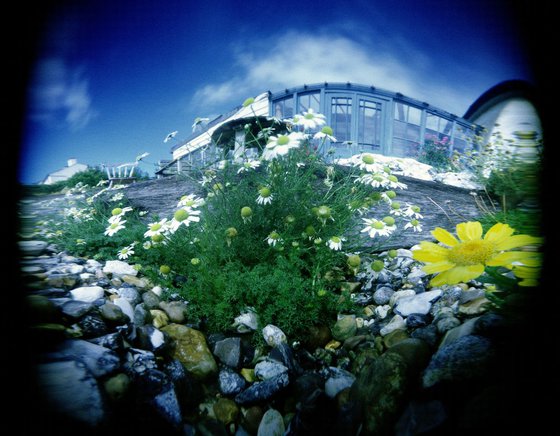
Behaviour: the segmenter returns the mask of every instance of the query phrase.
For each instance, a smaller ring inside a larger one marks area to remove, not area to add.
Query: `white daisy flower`
[[[328,140],[332,142],[337,142],[336,138],[333,136],[333,132],[332,128],[328,126],[324,126],[320,131],[314,134],[313,138],[318,140],[322,140],[323,141]]]
[[[124,198],[124,194],[121,192],[122,193],[117,193],[112,196],[109,200],[109,201],[114,202],[122,200]]]
[[[260,204],[264,205],[269,204],[272,202],[274,196],[273,195],[269,187],[264,187],[259,189],[259,195],[256,200],[257,203]]]
[[[152,248],[152,243],[149,241],[145,241],[142,245],[143,248],[147,250]]]
[[[258,168],[260,165],[260,161],[256,160],[251,160],[244,162],[237,172],[239,174],[243,172],[245,172]]]
[[[342,242],[345,241],[345,238],[337,236],[332,236],[327,242],[326,244],[329,248],[333,250],[338,251],[342,249]]]
[[[167,230],[167,218],[165,218],[160,221],[148,224],[148,230],[144,233],[144,237],[151,237],[157,234],[162,234],[166,232]]]
[[[403,212],[405,216],[416,219],[422,219],[423,217],[424,216],[419,213],[420,211],[420,207],[411,205],[408,205],[404,212]]]
[[[172,221],[167,224],[167,227],[171,233],[176,232],[181,225],[188,227],[191,222],[200,222],[200,216],[199,218],[200,211],[191,209],[187,209],[183,208],[176,211],[172,220]]]
[[[270,246],[275,247],[277,243],[281,243],[283,241],[280,236],[276,231],[273,231],[267,236],[266,241]]]
[[[119,250],[117,255],[118,259],[123,260],[127,259],[134,254],[134,252],[133,248],[135,244],[132,244]]]
[[[367,224],[365,228],[360,231],[363,232],[367,232],[371,238],[375,237],[376,235],[383,236],[387,236],[391,234],[394,229],[395,231],[395,225],[391,226],[387,225],[384,221],[373,219],[363,218],[364,223]]]
[[[386,176],[387,178],[387,186],[390,188],[406,189],[407,187],[406,183],[399,182],[397,177],[393,175],[390,174]]]
[[[126,213],[133,210],[131,207],[126,207],[124,208],[117,208],[113,209],[111,213],[111,217],[107,220],[111,223],[122,218]]]
[[[305,129],[314,129],[320,126],[322,126],[326,123],[324,114],[315,113],[311,107],[307,111],[298,116],[294,117],[294,124],[301,126]]]
[[[371,186],[374,188],[388,188],[389,183],[386,177],[381,173],[369,173],[361,176],[356,179],[356,182]]]
[[[114,221],[110,223],[110,224],[106,229],[104,233],[107,236],[112,236],[118,232],[120,230],[125,228],[124,223],[126,223],[126,220],[122,220],[118,219]]]
[[[361,153],[363,154],[353,155],[350,159],[353,165],[359,168],[368,172],[379,172],[383,171],[384,166],[379,163],[375,162],[375,159],[373,155],[369,153]]]
[[[262,159],[267,160],[271,160],[279,156],[286,155],[290,149],[298,148],[305,135],[299,132],[292,132],[287,135],[283,134],[275,136],[271,136],[262,154]]]
[[[193,209],[201,206],[204,205],[205,201],[203,198],[198,197],[193,194],[189,194],[182,197],[181,198],[177,205],[178,208],[182,208]]]
[[[416,219],[412,219],[411,221],[406,224],[405,223],[404,229],[412,228],[414,232],[420,232],[422,231],[422,227],[418,220]]]

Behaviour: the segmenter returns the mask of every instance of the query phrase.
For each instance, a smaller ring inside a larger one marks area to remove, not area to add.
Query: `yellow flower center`
[[[460,243],[450,249],[448,256],[448,260],[460,266],[466,266],[480,264],[485,264],[493,255],[495,251],[494,248],[494,244],[488,241],[482,240],[473,240]]]
[[[374,157],[370,154],[366,154],[362,156],[362,162],[366,164],[373,164],[374,162]]]
[[[286,145],[288,144],[290,140],[288,136],[286,135],[279,135],[277,141],[277,145],[281,146]]]

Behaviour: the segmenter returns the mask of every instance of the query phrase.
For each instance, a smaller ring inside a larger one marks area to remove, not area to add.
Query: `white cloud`
[[[191,102],[199,111],[226,110],[250,96],[268,90],[272,92],[299,85],[325,82],[348,82],[370,85],[396,92],[427,102],[448,111],[460,114],[466,109],[465,99],[457,90],[441,81],[434,84],[431,60],[427,56],[401,40],[386,38],[369,38],[369,45],[363,35],[359,43],[345,36],[322,33],[309,34],[291,31],[272,40],[262,41],[257,45],[237,46],[234,53],[238,73],[221,82],[208,84],[196,91]],[[438,74],[438,80],[443,78]]]
[[[53,126],[65,126],[72,130],[77,130],[86,126],[97,113],[93,108],[89,88],[89,82],[82,69],[69,67],[61,58],[52,58],[41,61],[37,66],[35,73],[35,79],[30,89],[30,99],[29,118]]]

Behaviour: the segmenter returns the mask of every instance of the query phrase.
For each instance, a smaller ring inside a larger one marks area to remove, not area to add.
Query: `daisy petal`
[[[501,223],[497,223],[489,229],[484,237],[485,240],[497,243],[501,242],[504,239],[512,235],[515,230],[508,225]]]
[[[481,222],[464,222],[466,223],[461,223],[456,226],[457,235],[458,235],[461,241],[465,241],[476,240],[481,239],[482,233],[483,232]]]
[[[513,248],[517,248],[522,246],[539,244],[542,243],[542,238],[526,235],[515,235],[507,238],[499,242],[496,246],[496,250],[502,251],[503,250],[508,250]]]
[[[445,284],[455,284],[463,282],[467,282],[480,276],[484,271],[484,265],[480,264],[476,264],[478,265],[461,266],[456,267],[443,272],[437,276],[430,282],[432,286],[439,286]]]
[[[489,266],[506,266],[510,265],[514,262],[532,258],[535,256],[535,252],[513,251],[508,252],[503,252],[498,254],[494,256],[485,263]]]
[[[458,242],[457,240],[451,233],[444,229],[439,227],[436,227],[431,233],[438,241],[443,243],[449,246],[454,246],[459,243]]]
[[[421,269],[428,274],[430,274],[439,273],[450,269],[456,266],[455,265],[455,264],[448,261],[439,261],[441,262],[437,262],[426,265]]]

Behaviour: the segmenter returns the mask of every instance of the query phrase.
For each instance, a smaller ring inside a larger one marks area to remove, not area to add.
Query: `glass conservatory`
[[[209,164],[217,158],[220,138],[234,138],[236,143],[243,142],[242,126],[252,117],[273,117],[279,120],[289,119],[310,109],[325,115],[327,124],[332,128],[336,141],[328,146],[335,158],[345,158],[360,152],[368,152],[397,157],[417,157],[426,140],[439,141],[448,147],[450,156],[453,152],[463,153],[477,146],[473,138],[483,128],[462,118],[423,102],[400,94],[375,87],[348,83],[323,83],[286,89],[276,93],[266,92],[256,97],[250,108],[240,106],[202,126],[184,142],[172,148],[173,160],[167,162],[157,173],[164,176],[173,167],[172,173],[182,171],[189,167]]]

